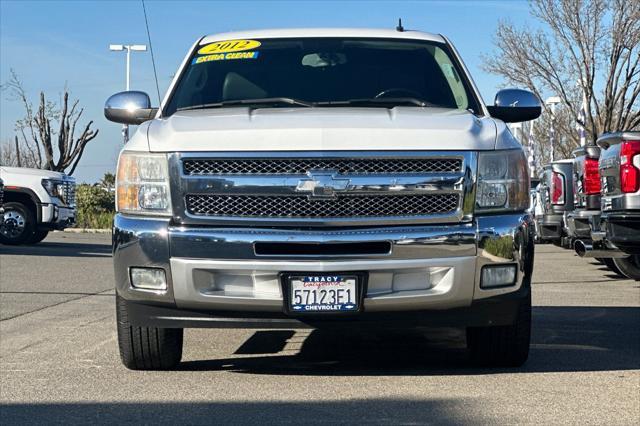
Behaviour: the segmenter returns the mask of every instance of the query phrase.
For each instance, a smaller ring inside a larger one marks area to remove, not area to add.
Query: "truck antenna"
[[[396,28],[397,31],[400,32],[404,32],[404,27],[402,25],[402,21],[400,17],[398,20],[398,24]]]
[[[156,88],[159,104],[158,103],[159,111],[159,117],[162,118],[162,107],[161,103],[162,101],[160,95],[159,86],[154,56],[149,28],[146,10],[145,4],[144,0],[141,0],[144,14],[146,28],[151,56],[154,74]]]

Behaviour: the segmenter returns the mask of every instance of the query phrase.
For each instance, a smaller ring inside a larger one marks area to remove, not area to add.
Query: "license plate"
[[[289,276],[289,293],[290,311],[294,313],[350,312],[359,310],[358,301],[358,276],[331,275],[314,275],[304,276]]]

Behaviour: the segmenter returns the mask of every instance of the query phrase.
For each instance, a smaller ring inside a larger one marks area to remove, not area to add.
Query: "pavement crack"
[[[30,314],[42,311],[51,308],[82,299],[94,296],[114,296],[110,294],[103,294],[114,289],[109,288],[96,293],[89,293],[83,294],[78,297],[66,300],[37,309],[27,312],[25,312],[6,318],[0,320],[2,322],[21,317]],[[65,294],[71,294],[69,293],[62,293]]]
[[[35,294],[56,295],[72,295],[95,296],[113,296],[113,294],[104,294],[105,290],[96,293],[84,292],[60,292],[38,291],[0,291],[0,294]]]
[[[632,282],[632,280],[624,279],[612,280],[611,278],[606,280],[586,280],[564,281],[535,281],[532,283],[533,285],[552,284],[581,284],[602,283],[607,283],[618,282],[623,283]]]

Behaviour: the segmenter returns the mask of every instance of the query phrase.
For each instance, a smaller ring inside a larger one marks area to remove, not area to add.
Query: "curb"
[[[83,228],[67,228],[62,231],[62,232],[69,233],[84,233],[105,234],[109,234],[113,231],[110,229],[105,229]]]

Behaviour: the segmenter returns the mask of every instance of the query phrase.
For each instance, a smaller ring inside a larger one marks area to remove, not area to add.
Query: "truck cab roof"
[[[250,30],[212,34],[204,37],[200,40],[200,45],[206,44],[222,40],[230,40],[250,38],[289,38],[312,37],[348,37],[381,38],[408,39],[423,40],[445,43],[445,39],[441,35],[418,31],[410,30],[398,31],[393,29],[351,28],[292,28],[290,29],[270,29]]]

